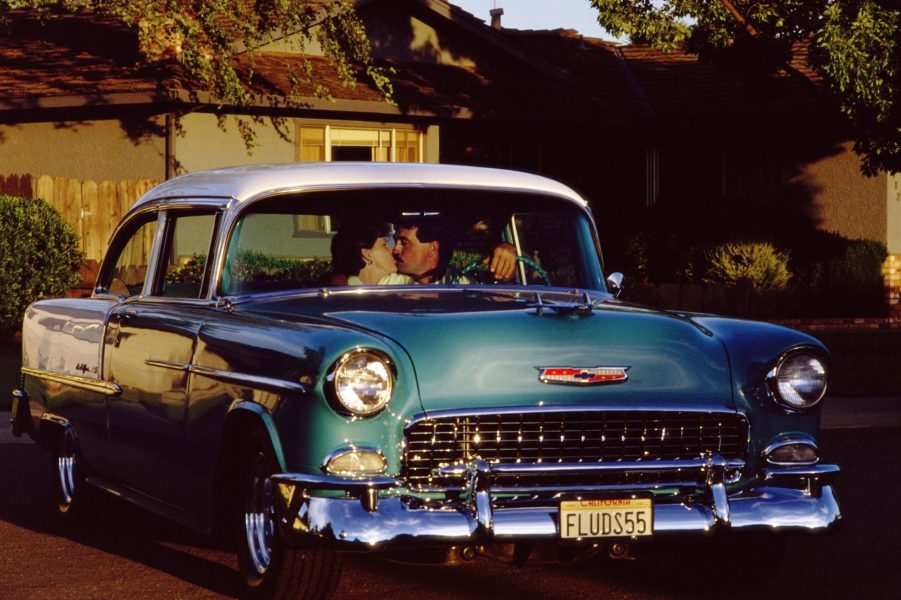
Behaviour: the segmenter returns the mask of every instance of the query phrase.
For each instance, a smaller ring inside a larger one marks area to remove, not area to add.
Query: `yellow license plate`
[[[569,500],[561,501],[559,510],[560,524],[560,537],[566,539],[650,536],[653,530],[653,507],[651,498],[622,498],[618,499],[603,499]]]

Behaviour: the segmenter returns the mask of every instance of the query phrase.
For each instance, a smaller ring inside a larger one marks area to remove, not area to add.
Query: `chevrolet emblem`
[[[541,383],[571,385],[593,385],[625,382],[628,378],[627,371],[630,367],[538,367],[539,373],[538,378]]]

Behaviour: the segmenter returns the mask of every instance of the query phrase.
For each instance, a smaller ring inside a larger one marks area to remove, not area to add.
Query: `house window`
[[[294,237],[320,237],[325,236],[330,237],[334,233],[331,226],[331,221],[329,216],[313,215],[295,215],[294,220]]]
[[[297,156],[300,162],[326,161],[403,162],[423,162],[423,135],[417,130],[391,127],[382,128],[348,127],[339,127],[299,124]]]
[[[299,160],[302,162],[314,162],[326,160],[325,128],[321,127],[303,127],[300,129]]]

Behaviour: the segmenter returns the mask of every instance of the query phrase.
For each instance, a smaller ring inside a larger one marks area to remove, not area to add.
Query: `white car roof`
[[[588,203],[570,188],[556,181],[537,175],[507,170],[453,165],[400,163],[372,163],[329,162],[325,163],[291,163],[244,166],[201,171],[177,177],[160,184],[138,199],[130,213],[148,204],[166,205],[167,201],[183,202],[187,199],[221,199],[235,205],[276,194],[328,189],[395,187],[458,187],[470,189],[489,189],[551,194],[568,199],[584,207]]]

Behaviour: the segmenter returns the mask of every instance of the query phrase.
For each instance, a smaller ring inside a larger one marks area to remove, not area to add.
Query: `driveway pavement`
[[[896,427],[901,426],[901,397],[891,396],[883,397],[867,397],[825,398],[820,426],[825,429],[842,429]]]
[[[887,396],[889,397],[872,397],[828,398],[824,400],[821,424],[823,429],[847,429],[868,428],[901,427],[901,397]],[[20,438],[13,437],[9,429],[10,412],[0,412],[0,444],[21,443],[32,443],[26,435]]]

